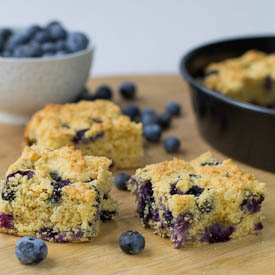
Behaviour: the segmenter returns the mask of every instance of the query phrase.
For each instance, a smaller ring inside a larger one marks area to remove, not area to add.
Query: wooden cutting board
[[[163,239],[153,234],[150,229],[144,229],[135,215],[135,204],[133,196],[127,192],[113,189],[113,197],[119,201],[120,213],[116,220],[102,225],[100,235],[92,243],[76,244],[59,244],[47,243],[49,250],[47,260],[36,266],[24,266],[16,259],[14,249],[18,237],[0,234],[0,274],[7,274],[156,274],[271,274],[275,274],[275,207],[273,202],[275,198],[275,174],[270,173],[241,164],[238,164],[245,170],[256,174],[259,180],[267,183],[268,195],[264,205],[263,210],[265,216],[263,232],[257,236],[251,236],[225,243],[213,244],[198,248],[174,249],[169,239]],[[136,102],[143,108],[154,108],[162,112],[167,101],[172,100],[182,102],[183,110],[181,117],[173,119],[172,126],[168,131],[164,132],[164,136],[175,135],[181,139],[182,144],[181,151],[177,156],[189,160],[208,150],[213,151],[217,158],[223,159],[225,156],[217,152],[202,140],[198,133],[190,102],[187,86],[181,77],[173,75],[145,76],[98,78],[89,81],[88,86],[92,89],[101,84],[111,85],[115,91],[115,102],[123,106],[127,103],[119,98],[117,90],[120,83],[125,80],[134,80],[138,86],[138,98]],[[0,172],[2,178],[8,166],[17,159],[23,146],[23,127],[0,125]],[[144,235],[146,242],[146,248],[140,255],[136,256],[125,255],[119,248],[118,239],[122,232],[130,229],[138,230]],[[170,155],[165,152],[161,144],[153,144],[145,143],[145,155],[144,160],[145,164],[158,162],[167,159],[171,159],[175,155]]]

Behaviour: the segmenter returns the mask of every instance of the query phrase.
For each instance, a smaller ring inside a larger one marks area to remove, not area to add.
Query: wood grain
[[[238,240],[225,243],[208,245],[201,248],[188,248],[177,250],[173,248],[169,240],[156,236],[148,229],[143,229],[135,215],[135,202],[130,193],[113,189],[113,196],[120,201],[120,214],[116,221],[103,224],[101,233],[94,242],[82,244],[56,244],[48,243],[49,253],[47,259],[38,266],[22,266],[15,257],[14,249],[17,237],[0,234],[0,274],[164,274],[168,273],[177,274],[275,274],[275,208],[273,203],[275,195],[275,175],[271,173],[239,164],[243,168],[250,172],[255,173],[260,180],[266,182],[269,195],[264,204],[263,211],[265,216],[263,232],[257,236],[251,236]],[[178,156],[188,160],[207,150],[213,151],[217,158],[223,159],[225,156],[217,152],[202,140],[198,133],[190,102],[186,84],[179,76],[161,75],[163,76],[144,76],[101,78],[92,79],[87,83],[91,89],[101,84],[111,85],[115,91],[115,102],[124,106],[126,102],[120,99],[117,92],[118,85],[125,80],[134,80],[139,88],[137,101],[142,108],[152,107],[162,112],[167,101],[172,100],[180,101],[183,105],[183,114],[178,118],[174,119],[170,130],[163,135],[176,135],[182,140],[182,148]],[[19,155],[23,145],[23,127],[0,125],[0,173],[2,178],[7,168]],[[135,229],[143,233],[146,240],[146,249],[139,256],[129,256],[122,253],[118,245],[118,239],[123,230]],[[151,144],[145,143],[145,164],[173,158],[173,156],[166,153],[160,144]]]

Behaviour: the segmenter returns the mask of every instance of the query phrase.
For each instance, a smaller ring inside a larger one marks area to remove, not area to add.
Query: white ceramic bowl
[[[43,107],[48,103],[65,103],[75,98],[88,78],[94,52],[94,48],[89,48],[79,52],[59,57],[37,58],[0,58],[0,122],[12,124],[25,124],[30,118],[33,113]]]

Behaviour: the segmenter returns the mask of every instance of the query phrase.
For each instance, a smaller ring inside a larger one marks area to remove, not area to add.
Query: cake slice
[[[205,75],[206,75],[204,83],[207,88],[217,91],[231,98],[261,105],[267,105],[275,103],[275,54],[267,54],[263,52],[254,50],[249,50],[240,57],[227,59],[226,60],[208,65],[205,71]]]
[[[253,175],[244,173],[241,169],[234,165],[230,159],[220,162],[214,159],[210,153],[206,153],[190,162],[178,159],[149,165],[142,169],[138,169],[133,177],[127,183],[128,189],[135,194],[137,202],[137,212],[143,226],[151,227],[155,233],[163,237],[170,237],[176,248],[188,245],[196,246],[207,243],[223,242],[258,232],[263,228],[262,221],[261,205],[265,196],[265,184],[257,181]]]
[[[72,145],[79,149],[86,155],[105,156],[112,159],[116,167],[121,168],[128,168],[139,167],[142,162],[143,153],[142,138],[142,124],[130,121],[128,117],[121,114],[120,108],[111,102],[104,100],[97,100],[95,101],[82,101],[76,104],[55,105],[51,104],[34,114],[25,131],[25,138],[28,145],[34,144],[41,145],[48,148],[56,149],[68,144]]]
[[[111,189],[113,180],[112,173],[108,170],[112,164],[111,160],[104,157],[84,156],[80,151],[69,145],[55,150],[49,150],[39,146],[34,145],[31,147],[26,147],[18,160],[8,168],[6,175],[6,179],[1,181],[0,190],[1,194],[0,201],[0,232],[3,232],[20,236],[31,235],[36,236],[49,241],[58,242],[81,242],[88,241],[94,238],[99,231],[100,220],[106,220],[110,219],[117,214],[117,203],[110,197],[109,193]]]

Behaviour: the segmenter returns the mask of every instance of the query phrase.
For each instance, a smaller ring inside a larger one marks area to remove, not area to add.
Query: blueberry
[[[65,40],[59,40],[55,43],[55,47],[56,51],[65,51],[66,49],[66,45]]]
[[[67,33],[65,29],[60,25],[58,24],[56,24],[49,27],[49,32],[50,36],[53,41],[57,41],[61,39],[65,39],[67,35]]]
[[[122,233],[119,239],[119,243],[120,247],[124,253],[132,255],[134,255],[138,254],[144,249],[145,245],[145,240],[142,234],[136,231],[124,231],[126,232]]]
[[[154,124],[158,124],[159,122],[159,120],[157,114],[152,112],[153,113],[148,113],[142,114],[141,119],[142,124],[145,126]]]
[[[196,185],[192,186],[186,193],[186,194],[193,195],[196,197],[198,197],[203,193],[204,189]]]
[[[73,33],[69,33],[67,37],[66,44],[66,49],[71,53],[83,50],[87,48],[89,41],[86,35],[80,32],[75,32]]]
[[[131,99],[135,98],[136,92],[136,85],[132,82],[125,82],[121,84],[119,88],[119,93],[120,91],[121,96],[127,99]]]
[[[181,105],[175,102],[168,102],[166,105],[166,110],[169,114],[174,115],[179,115],[181,110]]]
[[[163,144],[163,145],[165,149],[168,153],[175,153],[179,151],[180,145],[180,140],[176,137],[172,136],[168,136],[170,137],[165,138]]]
[[[93,96],[86,87],[83,87],[80,92],[77,96],[73,101],[73,102],[77,102],[81,100],[85,100],[90,101],[94,100],[94,97]]]
[[[3,51],[1,54],[2,57],[11,57],[12,55],[13,54],[9,51]]]
[[[160,114],[158,117],[158,121],[159,125],[163,128],[168,128],[170,126],[171,122],[171,115],[167,113],[162,113],[164,114]]]
[[[148,125],[144,127],[144,129],[143,134],[145,138],[149,141],[156,142],[160,140],[162,131],[160,126],[156,124],[152,124],[154,125]]]
[[[58,51],[54,54],[57,56],[63,56],[67,54],[67,52],[65,51],[59,50],[61,51]]]
[[[26,236],[22,238],[16,243],[15,252],[16,256],[22,264],[29,265],[33,264],[37,264],[44,260],[47,256],[48,252],[48,250],[47,246],[44,241],[38,238],[30,236]]]
[[[117,174],[114,178],[114,183],[117,188],[121,190],[127,190],[127,188],[126,184],[129,179],[130,179],[130,175],[125,173],[121,173]]]
[[[8,28],[0,28],[0,36],[4,41],[8,39],[12,34],[12,30]]]
[[[31,26],[25,30],[25,34],[27,35],[29,39],[32,39],[37,32],[42,30],[42,28],[38,25],[33,25]]]
[[[123,114],[128,116],[133,121],[139,116],[140,112],[139,107],[135,104],[130,104],[126,106],[126,107],[122,109],[122,112]]]
[[[98,87],[95,92],[93,96],[94,101],[96,99],[102,99],[111,100],[112,96],[112,89],[110,87],[106,85],[101,85],[103,86]]]
[[[41,50],[42,48],[43,53],[55,53],[56,49],[56,45],[54,43],[50,42],[45,42],[47,43],[43,43],[41,46]]]
[[[141,111],[141,116],[150,115],[156,115],[156,112],[152,109],[145,109]]]
[[[51,36],[49,30],[45,29],[46,30],[43,30],[36,32],[33,38],[33,40],[39,43],[51,42]]]
[[[25,44],[26,43],[29,41],[29,38],[27,34],[25,33],[17,33],[13,35],[12,35],[9,40],[8,42],[7,49],[8,50],[13,50],[16,46]]]
[[[52,27],[57,25],[61,26],[61,23],[59,21],[55,20],[52,20],[54,21],[50,21],[46,26],[46,29],[48,29]]]

